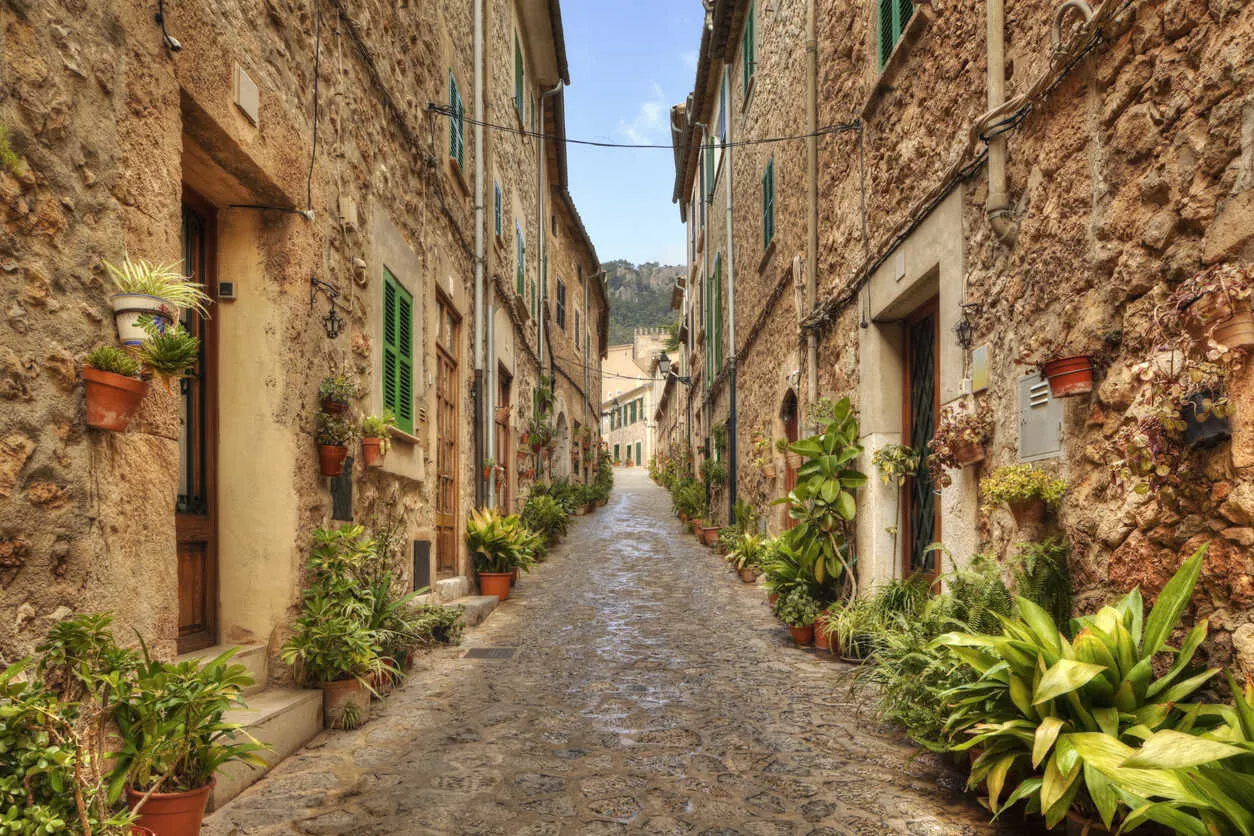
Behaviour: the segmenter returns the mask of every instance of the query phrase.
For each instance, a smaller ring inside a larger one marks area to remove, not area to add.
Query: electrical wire
[[[522,137],[575,145],[605,148],[643,150],[674,150],[674,146],[669,144],[635,144],[576,139],[473,119],[462,114],[455,115],[463,123],[487,128]],[[859,120],[845,123],[839,123],[821,128],[812,133],[779,136],[717,144],[713,147],[724,149],[785,142],[857,130],[860,124]],[[456,117],[449,106],[429,103],[427,107],[428,112],[451,118]]]

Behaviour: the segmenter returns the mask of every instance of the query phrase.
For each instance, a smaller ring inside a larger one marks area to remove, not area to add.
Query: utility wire
[[[673,150],[674,146],[669,144],[635,144],[576,139],[483,121],[475,120],[460,113],[456,115],[449,106],[428,103],[427,111],[450,118],[457,118],[462,122],[491,129],[526,138],[536,138],[573,145],[579,145],[603,148],[613,148],[645,150]],[[714,147],[723,149],[784,142],[857,130],[860,124],[858,120],[845,123],[839,123],[821,128],[812,133],[789,135],[737,141],[726,143],[718,143]]]

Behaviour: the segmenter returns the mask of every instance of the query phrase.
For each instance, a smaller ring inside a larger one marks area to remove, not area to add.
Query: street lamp
[[[678,382],[691,386],[692,382],[690,377],[677,375],[671,370],[672,362],[664,351],[657,359],[657,367],[663,378],[671,377],[675,378]]]

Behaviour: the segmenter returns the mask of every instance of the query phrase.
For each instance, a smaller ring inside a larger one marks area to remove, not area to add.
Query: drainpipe
[[[484,498],[484,487],[479,468],[483,456],[485,429],[484,424],[486,411],[483,404],[484,338],[484,262],[485,258],[484,201],[484,92],[484,39],[483,0],[475,0],[474,5],[474,141],[475,170],[474,175],[474,304],[473,342],[474,372],[473,394],[476,413],[474,417],[474,442],[475,456],[474,477],[476,504],[481,505]]]
[[[816,0],[807,0],[806,44],[807,68],[806,126],[807,174],[807,249],[805,262],[806,272],[806,303],[811,313],[817,307],[818,198],[817,109],[817,65]],[[818,336],[815,329],[809,328],[806,335],[806,353],[808,401],[812,403],[818,400]]]
[[[485,421],[486,428],[484,460],[491,459],[495,462],[496,455],[495,411],[496,403],[495,368],[496,344],[494,302],[488,302],[486,309],[487,364],[483,376],[484,383]],[[486,482],[486,495],[484,504],[490,508],[496,508],[496,486],[497,472],[495,466],[489,473]],[[482,460],[478,465],[482,467]]]
[[[727,431],[729,448],[728,477],[729,490],[728,495],[729,523],[736,523],[734,511],[737,495],[737,461],[738,455],[737,432],[737,368],[736,357],[734,228],[733,221],[734,197],[733,134],[734,120],[729,117],[727,147],[723,150],[726,157],[727,183],[726,217],[727,255],[728,345],[729,365],[729,393],[730,405]],[[731,87],[730,68],[724,67],[724,85],[730,96]]]
[[[559,81],[555,87],[541,93],[538,131],[537,178],[537,207],[539,226],[539,253],[540,295],[537,318],[538,322],[538,336],[541,373],[544,373],[546,333],[547,291],[547,272],[546,265],[548,228],[546,224],[545,177],[546,170],[545,147],[545,103],[548,98],[561,92],[563,88],[563,82]],[[553,377],[551,351],[548,357],[550,369],[549,376]],[[555,388],[555,381],[551,381],[551,388]]]
[[[988,145],[988,192],[986,202],[986,216],[991,228],[1002,242],[1012,245],[1017,237],[1018,228],[1012,216],[1007,186],[1006,162],[1007,158],[1007,140],[1004,132],[990,139]],[[987,18],[986,36],[987,44],[987,99],[990,112],[999,107],[1005,102],[1004,7],[1004,0],[986,0]]]

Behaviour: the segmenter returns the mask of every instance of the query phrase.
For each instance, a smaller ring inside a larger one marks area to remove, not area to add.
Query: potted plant
[[[187,377],[199,357],[200,341],[179,324],[159,331],[152,320],[142,319],[142,326],[148,335],[136,350],[136,355],[141,364],[154,375],[162,378],[168,392],[171,380]]]
[[[391,446],[390,431],[396,424],[396,418],[390,410],[385,410],[383,414],[378,416],[374,415],[368,416],[363,420],[361,430],[361,440],[364,463],[366,467],[374,467],[381,466],[383,459],[389,451]]]
[[[788,626],[794,641],[798,646],[808,646],[814,642],[814,623],[820,611],[819,604],[804,587],[799,586],[778,598],[774,605],[774,613],[782,622]]]
[[[933,489],[938,490],[953,484],[948,470],[964,467],[984,459],[984,448],[993,435],[993,418],[981,403],[973,407],[957,406],[943,411],[941,418],[928,445],[927,468]]]
[[[711,488],[719,488],[726,484],[728,479],[728,472],[726,464],[719,459],[707,458],[702,462],[700,470],[701,476],[704,483]]]
[[[780,438],[775,440],[775,446],[777,450],[785,455],[785,462],[787,467],[792,470],[796,470],[801,466],[802,456],[798,453],[790,449],[790,444],[786,438]]]
[[[91,427],[119,432],[124,431],[147,391],[148,382],[140,378],[141,364],[129,353],[114,346],[98,346],[85,357],[82,373],[86,400],[86,423]]]
[[[1061,479],[1052,477],[1028,464],[1000,466],[981,481],[980,490],[986,504],[985,509],[987,514],[989,506],[1004,503],[1009,507],[1018,526],[1043,523],[1048,510],[1056,508],[1065,492],[1065,482]]]
[[[321,474],[330,477],[339,476],[343,471],[343,466],[348,450],[348,445],[355,435],[358,428],[347,415],[323,412],[319,412],[317,419],[316,442],[318,446]]]
[[[770,480],[776,478],[777,471],[773,456],[773,445],[765,432],[761,429],[752,431],[751,438],[752,465],[757,468],[764,478]]]
[[[224,722],[225,712],[243,705],[242,693],[254,680],[243,665],[229,663],[233,649],[202,665],[195,659],[173,664],[153,661],[143,645],[143,659],[132,682],[121,685],[113,715],[121,745],[114,757],[113,782],[117,796],[124,786],[127,804],[138,816],[136,824],[162,836],[198,833],[210,792],[215,784],[215,773],[226,763],[241,762],[255,768],[265,768],[267,764],[257,753],[268,748],[250,737],[239,724]]]
[[[876,451],[872,458],[872,462],[879,472],[882,481],[885,485],[894,484],[898,487],[903,485],[907,477],[913,477],[919,468],[921,455],[909,446],[892,443],[885,445]]]
[[[744,583],[755,583],[759,575],[761,562],[769,546],[766,536],[749,532],[745,532],[738,535],[733,541],[732,545],[727,554],[728,562]]]
[[[515,569],[529,569],[534,559],[534,551],[538,544],[538,535],[526,528],[517,515],[503,515],[493,509],[485,508],[471,513],[467,521],[465,537],[479,582],[481,595],[496,595],[501,602],[509,599],[511,578]]]
[[[860,664],[870,657],[874,648],[874,635],[878,627],[877,610],[873,598],[859,598],[830,606],[825,615],[825,629],[828,633],[831,648],[839,654],[844,661]]]
[[[182,310],[192,310],[206,317],[209,300],[202,285],[191,282],[177,270],[175,264],[155,265],[143,260],[133,261],[126,255],[119,267],[107,262],[103,263],[117,290],[110,298],[119,337],[125,346],[139,346],[147,337],[146,321],[151,321],[158,332],[163,331],[176,320]]]
[[[483,460],[482,467],[482,476],[484,481],[486,481],[490,478],[496,467],[496,460],[492,457],[487,457]]]
[[[511,415],[513,407],[510,405],[498,405],[495,409],[495,423],[506,423]]]
[[[331,414],[341,414],[347,412],[351,401],[360,396],[360,391],[356,378],[351,369],[345,366],[334,374],[323,379],[319,386],[318,395],[322,411]]]
[[[1248,265],[1230,263],[1215,265],[1182,282],[1165,302],[1166,311],[1198,342],[1210,342],[1230,350],[1241,348],[1248,349],[1254,347],[1254,318],[1251,314],[1250,302],[1251,290],[1251,271]]]

